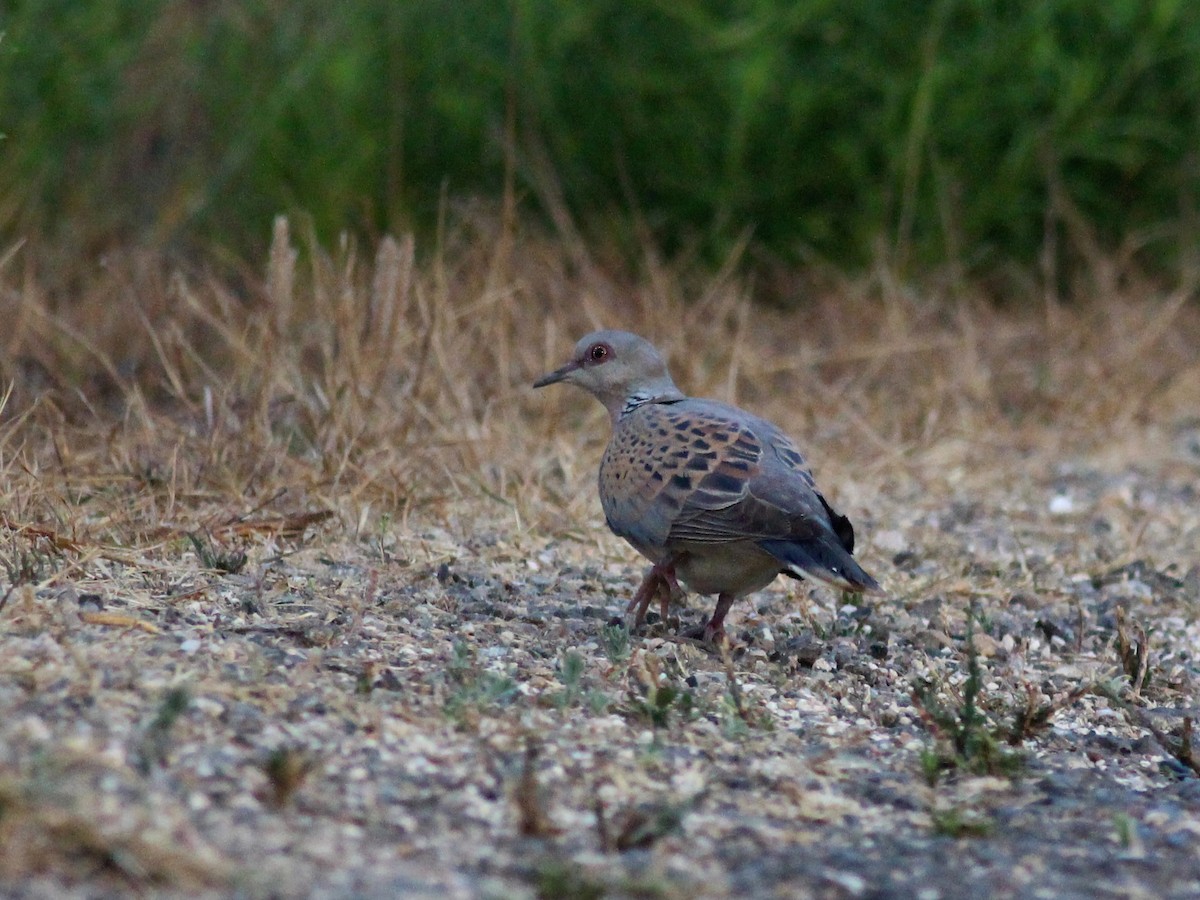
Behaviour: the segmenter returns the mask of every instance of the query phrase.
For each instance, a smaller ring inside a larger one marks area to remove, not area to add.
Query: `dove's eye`
[[[600,362],[608,358],[610,351],[608,346],[602,343],[599,343],[592,346],[588,352],[589,359],[594,362]]]

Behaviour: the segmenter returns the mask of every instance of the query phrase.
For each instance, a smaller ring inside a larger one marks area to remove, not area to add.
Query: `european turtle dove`
[[[724,637],[724,620],[734,600],[768,585],[777,575],[808,576],[850,591],[877,593],[880,585],[853,560],[854,532],[849,520],[833,510],[816,488],[813,477],[796,445],[775,425],[741,409],[712,400],[686,397],[673,382],[662,356],[651,343],[631,333],[603,329],[580,339],[570,362],[534,383],[535,389],[559,382],[574,384],[593,394],[609,410],[613,431],[599,469],[599,494],[609,527],[653,563],[627,608],[639,626],[656,595],[665,621],[671,596],[679,592],[679,579],[698,594],[718,594],[716,609],[704,629],[704,639],[716,642]]]

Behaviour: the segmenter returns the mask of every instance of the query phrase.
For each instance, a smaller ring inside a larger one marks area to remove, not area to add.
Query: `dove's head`
[[[632,333],[614,330],[601,330],[586,335],[576,344],[572,357],[566,364],[536,381],[532,387],[538,388],[561,382],[577,385],[595,396],[608,410],[614,421],[625,411],[646,402],[683,399],[683,395],[670,377],[663,357],[651,343]]]

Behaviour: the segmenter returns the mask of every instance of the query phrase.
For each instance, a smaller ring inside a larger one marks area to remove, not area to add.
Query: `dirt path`
[[[0,614],[0,822],[6,895],[104,896],[129,889],[300,896],[1195,896],[1200,889],[1200,778],[1180,747],[1185,718],[1196,714],[1198,568],[1183,569],[1197,534],[1196,462],[1178,449],[1141,470],[1107,470],[1083,459],[1027,471],[1024,487],[972,485],[963,497],[881,497],[863,526],[867,558],[891,594],[872,608],[781,583],[736,607],[730,658],[674,635],[679,622],[630,637],[608,622],[621,611],[639,570],[628,550],[593,528],[582,542],[503,528],[412,527],[353,540],[331,523],[309,529],[307,539],[257,541],[239,574],[204,571],[183,541],[130,565],[103,559],[41,588],[18,587]],[[1126,520],[1140,522],[1146,553],[1119,554],[1110,541]],[[963,721],[970,671],[968,627],[976,648],[979,723]],[[1122,663],[1121,646],[1145,641],[1150,662],[1136,693],[1137,662]],[[706,601],[691,599],[681,623],[701,622]]]

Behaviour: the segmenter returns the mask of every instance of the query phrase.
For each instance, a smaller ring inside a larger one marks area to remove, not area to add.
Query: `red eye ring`
[[[589,349],[588,354],[591,361],[598,362],[607,358],[609,354],[609,348],[604,344],[600,343],[594,345]]]

